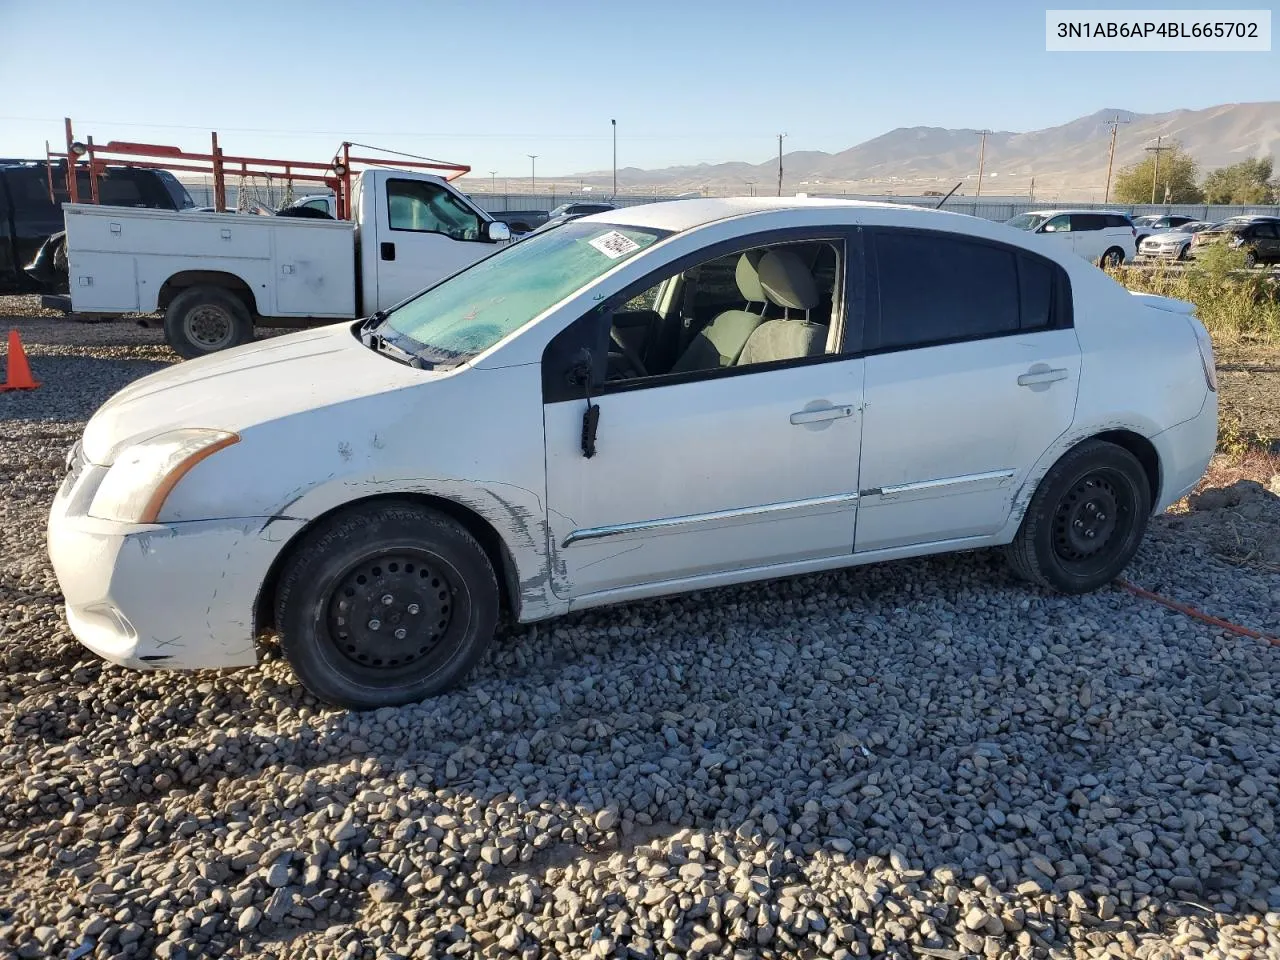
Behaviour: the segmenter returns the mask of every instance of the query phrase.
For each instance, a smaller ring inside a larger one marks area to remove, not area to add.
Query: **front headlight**
[[[154,523],[168,495],[185,474],[201,461],[221,449],[240,441],[237,434],[210,429],[195,428],[175,430],[127,447],[118,454],[95,493],[89,509],[89,515],[101,519],[130,523]]]

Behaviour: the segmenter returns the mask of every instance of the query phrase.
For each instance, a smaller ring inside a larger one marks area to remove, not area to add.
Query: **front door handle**
[[[396,251],[394,242],[383,241],[380,245],[380,255],[382,260],[387,261],[395,261],[396,257]]]
[[[794,412],[790,415],[790,423],[794,425],[838,419],[852,416],[855,409],[853,405],[840,405],[821,408],[805,410]]]
[[[1053,368],[1028,372],[1018,376],[1017,380],[1018,386],[1027,386],[1050,383],[1068,378],[1070,374],[1069,370],[1062,368]]]

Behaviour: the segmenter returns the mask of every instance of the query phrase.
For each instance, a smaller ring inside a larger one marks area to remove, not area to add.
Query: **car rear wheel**
[[[493,567],[480,544],[455,520],[406,502],[384,501],[351,508],[325,522],[306,536],[287,559],[276,595],[276,616],[283,652],[306,688],[324,702],[352,709],[369,709],[418,701],[444,691],[460,680],[480,658],[495,632],[500,594]]]
[[[185,359],[192,359],[249,342],[253,339],[253,323],[252,316],[242,300],[229,290],[213,286],[190,287],[173,298],[165,312],[164,327],[167,343]]]
[[[1121,265],[1124,261],[1124,253],[1120,248],[1112,247],[1105,251],[1101,259],[1102,266],[1109,269],[1113,269]]]
[[[1117,444],[1091,439],[1070,450],[1048,471],[1033,496],[1016,536],[1005,551],[1012,570],[1023,579],[1070,594],[1090,592],[1112,581],[1131,560],[1141,543],[1151,510],[1151,493],[1145,472],[1135,456]]]

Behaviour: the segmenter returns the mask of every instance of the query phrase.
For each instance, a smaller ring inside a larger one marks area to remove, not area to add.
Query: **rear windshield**
[[[433,362],[461,361],[484,351],[555,304],[670,233],[658,230],[574,221],[553,230],[531,236],[502,249],[391,310],[378,331],[398,346]]]

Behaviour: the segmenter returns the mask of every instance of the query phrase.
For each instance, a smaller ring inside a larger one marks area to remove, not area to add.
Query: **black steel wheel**
[[[499,598],[495,573],[482,547],[460,524],[448,517],[399,501],[376,501],[346,510],[309,533],[292,551],[283,568],[275,603],[283,651],[304,685],[321,700],[357,710],[422,700],[446,689],[462,678],[484,651],[495,630]]]
[[[1141,464],[1130,451],[1107,441],[1089,440],[1070,450],[1047,472],[1031,500],[1018,531],[1005,551],[1013,571],[1023,578],[1068,593],[1082,593],[1099,588],[1113,580],[1130,561],[1141,543],[1152,507],[1151,485]]]

